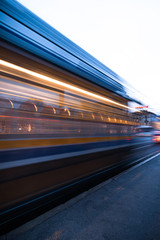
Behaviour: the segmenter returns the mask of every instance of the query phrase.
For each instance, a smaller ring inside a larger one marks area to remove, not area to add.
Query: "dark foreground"
[[[95,240],[117,240],[121,239],[134,240],[160,240],[160,153],[158,150],[154,157],[142,165],[136,166],[130,169],[84,193],[74,199],[34,220],[2,237],[2,239],[16,239],[31,240],[35,239],[44,240],[66,240],[73,239],[86,240],[90,239]]]

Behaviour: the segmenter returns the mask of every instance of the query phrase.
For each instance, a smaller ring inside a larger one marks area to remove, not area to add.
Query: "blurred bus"
[[[152,126],[140,125],[142,126],[138,126],[136,129],[136,135],[139,136],[146,137],[153,136],[154,128]]]

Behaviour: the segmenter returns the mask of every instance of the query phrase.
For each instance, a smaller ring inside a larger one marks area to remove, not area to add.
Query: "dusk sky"
[[[138,91],[138,96],[145,105],[149,105],[149,110],[154,111],[160,115],[160,13],[160,0],[33,0],[20,0],[18,1],[64,35],[92,55],[123,78]]]

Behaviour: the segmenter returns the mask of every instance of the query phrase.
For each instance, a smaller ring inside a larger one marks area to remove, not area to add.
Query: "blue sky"
[[[160,114],[160,13],[160,0],[32,0],[19,0],[21,3],[56,29],[114,71],[127,81],[130,85],[134,87],[138,93],[138,97],[143,101],[145,105],[149,105],[150,110]]]

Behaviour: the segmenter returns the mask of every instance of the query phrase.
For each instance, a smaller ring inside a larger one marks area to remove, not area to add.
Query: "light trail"
[[[31,76],[33,76],[46,81],[51,82],[55,84],[66,88],[86,95],[100,100],[114,104],[118,106],[120,106],[127,109],[134,110],[136,109],[127,106],[123,104],[121,104],[108,98],[93,93],[82,89],[71,85],[57,80],[53,78],[49,77],[46,76],[38,73],[21,67],[11,63],[7,62],[3,60],[0,60],[0,64],[6,67],[8,67],[15,70],[25,73]]]

